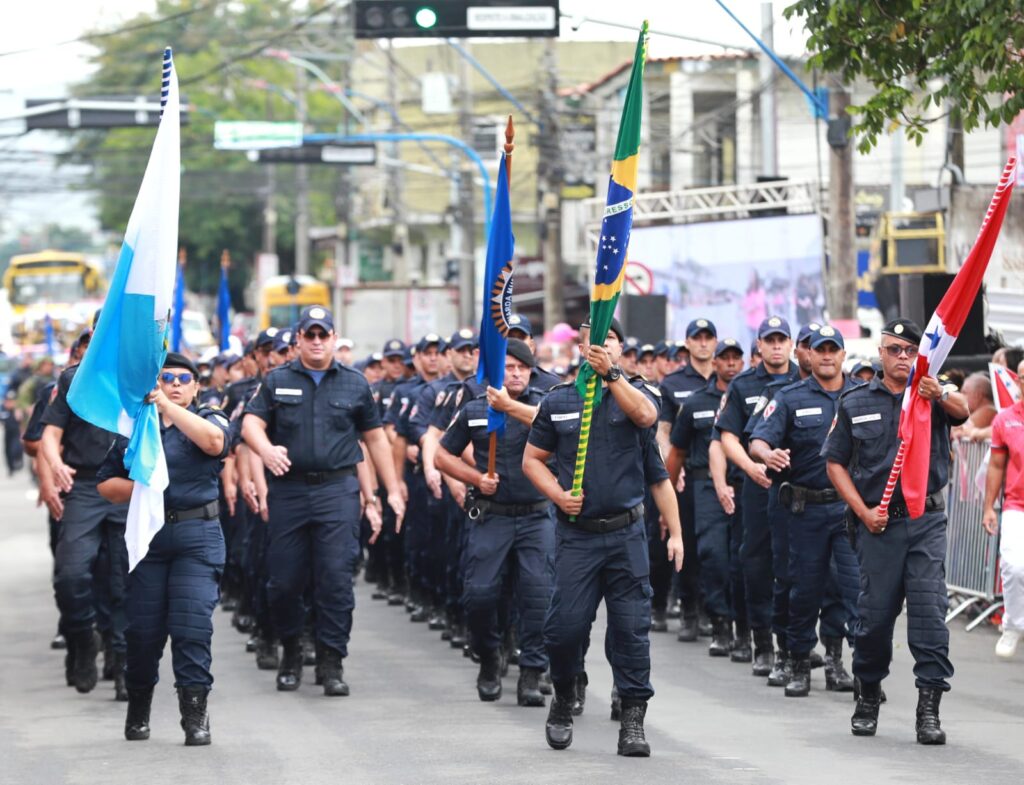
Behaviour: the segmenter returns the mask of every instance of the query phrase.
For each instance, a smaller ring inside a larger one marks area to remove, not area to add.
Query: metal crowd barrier
[[[958,440],[953,443],[953,457],[947,494],[948,535],[947,539],[946,578],[951,608],[946,618],[947,622],[971,608],[979,606],[982,610],[965,628],[970,632],[1003,606],[1002,600],[998,558],[999,550],[999,537],[989,535],[982,526],[984,487],[990,443]]]

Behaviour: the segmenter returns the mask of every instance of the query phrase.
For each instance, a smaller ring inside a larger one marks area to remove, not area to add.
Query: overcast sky
[[[0,107],[27,97],[44,98],[65,95],[68,85],[87,79],[89,46],[81,43],[63,44],[94,28],[115,28],[138,13],[155,7],[153,0],[45,0],[41,2],[7,3],[0,31]],[[746,48],[753,43],[715,0],[561,0],[561,11],[572,16],[636,26],[646,17],[652,30],[649,53],[651,57],[719,52],[723,49],[657,34],[661,31],[706,39],[714,42]],[[15,225],[54,219],[53,196],[5,198],[0,187],[0,235]],[[570,21],[562,20],[561,37],[566,40],[635,40],[636,32],[587,21],[575,32]],[[774,5],[776,50],[785,55],[803,51],[803,36],[798,27],[781,19],[781,12],[790,0],[775,0]],[[85,227],[91,225],[91,211],[82,196],[62,195],[61,220]],[[61,144],[58,137],[35,132],[17,140],[0,137],[0,149],[47,150]],[[727,5],[753,30],[759,33],[761,13],[759,0],[725,0]],[[46,175],[50,159],[42,155],[37,161],[19,162],[19,168]],[[0,156],[0,177],[12,165]]]

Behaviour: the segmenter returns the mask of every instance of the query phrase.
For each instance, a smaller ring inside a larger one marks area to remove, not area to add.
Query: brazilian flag
[[[636,192],[642,109],[642,85],[646,54],[648,24],[645,19],[639,36],[621,117],[598,248],[596,270],[591,299],[590,330],[591,340],[597,345],[602,345],[610,327],[622,287],[628,246],[633,216],[633,199]],[[595,372],[585,361],[581,366],[576,383],[579,394],[585,398],[590,381],[595,378]],[[601,401],[601,386],[595,384],[593,389],[594,407]]]

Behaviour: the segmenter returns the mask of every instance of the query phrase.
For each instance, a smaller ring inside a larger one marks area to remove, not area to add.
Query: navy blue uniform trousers
[[[743,531],[740,555],[743,574],[749,625],[754,630],[767,630],[771,628],[773,608],[773,557],[771,537],[771,523],[768,512],[769,506],[769,491],[760,487],[750,477],[745,477],[742,490],[742,523]]]
[[[621,529],[605,534],[590,533],[561,522],[556,525],[555,542],[554,588],[544,627],[544,639],[548,654],[552,679],[557,684],[570,682],[580,671],[592,621],[603,596],[608,615],[607,653],[618,694],[624,698],[648,699],[655,694],[650,682],[649,632],[651,621],[651,594],[648,548],[644,521],[641,519]]]
[[[129,689],[147,689],[157,684],[160,660],[169,635],[171,640],[172,660],[176,687],[210,687],[213,682],[211,668],[212,615],[219,597],[219,584],[225,564],[225,545],[220,520],[193,519],[164,525],[152,540],[148,553],[128,576],[127,607],[128,614],[126,683]]]
[[[521,667],[546,669],[548,660],[544,645],[544,623],[551,595],[555,533],[554,510],[548,510],[519,517],[485,514],[476,520],[467,521],[468,535],[465,557],[464,604],[473,647],[477,652],[497,650],[502,643],[503,631],[499,619],[499,605],[507,577],[514,572],[518,608],[518,638],[521,651],[519,662]]]
[[[947,541],[947,524],[945,511],[929,512],[916,519],[890,518],[885,531],[876,536],[857,520],[854,537],[861,573],[861,588],[858,604],[859,617],[853,661],[853,674],[866,683],[878,683],[888,675],[892,654],[894,624],[906,599],[908,644],[915,661],[914,671],[916,687],[948,690],[954,667],[949,659],[949,631],[944,619],[948,606],[944,563]]]
[[[694,502],[698,556],[700,561],[700,581],[706,609],[712,615],[746,624],[746,609],[742,576],[739,560],[740,542],[742,538],[741,514],[739,492],[735,496],[737,511],[732,515],[726,514],[720,503],[712,479],[693,479]]]
[[[267,559],[269,577],[267,591],[271,620],[276,634],[283,640],[297,637],[302,633],[306,616],[304,594],[312,573],[316,640],[346,657],[355,601],[352,578],[358,556],[360,507],[358,478],[354,476],[344,476],[319,485],[271,478],[268,498],[269,520]]]

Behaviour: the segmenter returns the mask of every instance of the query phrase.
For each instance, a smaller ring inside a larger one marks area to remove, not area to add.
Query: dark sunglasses
[[[160,374],[159,379],[165,384],[173,384],[173,382],[177,380],[180,384],[185,385],[189,384],[194,380],[194,375],[190,372],[184,372],[177,374],[165,371]]]
[[[916,358],[919,352],[919,347],[911,345],[909,346],[904,346],[889,345],[880,347],[892,358],[898,358],[901,354],[905,354],[910,359]]]
[[[303,333],[304,337],[309,340],[315,340],[326,341],[328,337],[328,333],[321,330],[310,330]]]

